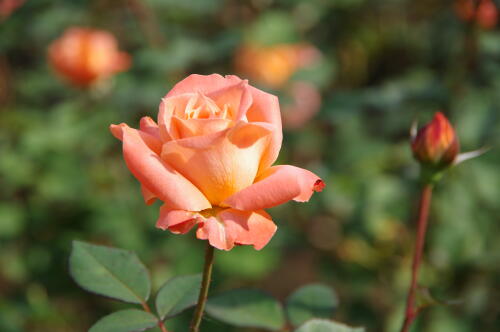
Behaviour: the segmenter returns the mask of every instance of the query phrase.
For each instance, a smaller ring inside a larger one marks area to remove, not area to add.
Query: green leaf
[[[169,280],[162,286],[157,295],[156,300],[156,305],[157,311],[161,319],[174,316],[186,309],[196,304],[199,294],[202,277],[200,273],[195,275],[180,276]]]
[[[295,332],[363,332],[366,330],[363,328],[356,328],[350,327],[346,325],[332,321],[325,320],[319,319],[314,319],[307,322],[297,329],[296,328]]]
[[[289,319],[293,326],[297,326],[313,318],[330,318],[333,314],[338,304],[337,296],[331,288],[325,285],[319,284],[310,284],[300,288],[290,295],[286,304],[286,309]]]
[[[102,318],[88,330],[91,332],[134,332],[143,331],[155,327],[159,321],[153,314],[137,309],[129,309],[115,312]]]
[[[73,241],[73,247],[70,258],[70,272],[75,281],[83,288],[91,292],[128,302],[141,304],[148,299],[150,292],[150,280],[147,270],[134,253],[126,250],[94,245],[78,241]]]
[[[272,330],[276,330],[282,328],[285,323],[285,318],[284,311],[281,304],[273,297],[259,290],[245,289],[239,289],[226,292],[209,299],[207,302],[206,312],[211,316],[224,322],[232,325],[244,327],[257,327]]]

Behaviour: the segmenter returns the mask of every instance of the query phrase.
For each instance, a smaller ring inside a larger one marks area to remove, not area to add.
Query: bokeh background
[[[399,331],[410,269],[414,225],[411,221],[418,192],[418,166],[412,160],[407,136],[413,119],[426,122],[438,108],[444,111],[455,125],[464,151],[491,145],[491,151],[450,171],[438,186],[432,208],[422,281],[437,300],[453,303],[424,310],[414,331],[434,332],[500,331],[500,180],[498,144],[500,137],[500,30],[497,24],[497,0],[477,11],[468,4],[442,0],[129,0],[31,0],[0,0],[0,332],[86,331],[93,322],[123,305],[82,291],[68,275],[68,258],[73,238],[135,250],[152,272],[155,290],[172,275],[198,273],[203,263],[203,242],[194,239],[194,235],[178,236],[154,228],[159,206],[144,205],[138,184],[126,168],[121,155],[121,144],[108,132],[108,124],[126,122],[135,127],[142,115],[155,117],[160,100],[175,83],[191,73],[234,73],[250,79],[250,83],[280,96],[286,133],[279,162],[309,168],[324,178],[327,187],[307,204],[289,203],[270,211],[280,229],[267,247],[258,253],[247,246],[217,253],[212,292],[244,286],[259,287],[284,300],[297,287],[316,280],[333,286],[341,302],[334,318],[373,331]],[[56,73],[47,59],[47,47],[73,25],[107,30],[116,37],[120,49],[131,56],[131,68],[88,87],[76,87]],[[256,331],[230,327],[207,317],[201,329],[205,331]],[[170,330],[185,332],[190,311],[167,323]]]

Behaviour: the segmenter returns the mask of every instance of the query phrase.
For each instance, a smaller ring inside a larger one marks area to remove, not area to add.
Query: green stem
[[[416,296],[418,273],[422,258],[427,226],[428,217],[432,196],[433,185],[428,183],[423,186],[420,201],[417,231],[417,235],[413,260],[411,281],[407,299],[405,319],[400,332],[408,332],[412,323],[418,315],[418,307],[416,307]]]
[[[212,270],[214,261],[214,246],[213,248],[207,240],[205,255],[205,262],[202,281],[196,309],[191,323],[190,332],[198,332],[207,299],[208,292],[211,279]]]

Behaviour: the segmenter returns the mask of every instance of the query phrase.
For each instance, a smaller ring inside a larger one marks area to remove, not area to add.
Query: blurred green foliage
[[[412,120],[427,121],[435,110],[443,109],[455,125],[464,151],[488,144],[492,151],[451,171],[438,186],[432,208],[422,281],[439,300],[457,300],[458,304],[424,310],[415,331],[430,332],[495,331],[500,329],[498,298],[500,287],[500,183],[498,143],[500,139],[500,29],[486,31],[456,18],[452,1],[370,0],[203,0],[195,1],[39,0],[26,2],[0,25],[0,332],[86,331],[96,320],[123,305],[81,291],[68,275],[68,258],[73,238],[135,250],[152,271],[153,291],[174,275],[200,273],[203,259],[203,244],[192,235],[176,236],[154,228],[159,205],[148,207],[143,204],[139,186],[124,165],[120,145],[109,133],[108,124],[124,122],[134,126],[143,115],[155,116],[160,99],[174,83],[191,73],[234,73],[234,50],[249,40],[262,43],[309,42],[319,49],[329,70],[295,74],[319,86],[324,100],[319,115],[298,130],[286,131],[280,161],[312,169],[323,177],[328,186],[307,204],[289,203],[270,211],[280,229],[269,245],[259,253],[248,247],[217,253],[213,292],[244,286],[261,288],[283,300],[296,288],[310,282],[328,283],[337,291],[341,304],[333,318],[372,331],[397,331],[401,323],[411,258],[413,226],[411,218],[418,189],[416,164],[412,161],[408,143],[408,131]],[[73,88],[57,77],[47,64],[46,47],[72,24],[100,28],[114,32],[122,48],[134,57],[131,69],[87,91]],[[190,311],[167,323],[171,331],[186,332]],[[203,324],[203,331],[242,331],[207,318]]]

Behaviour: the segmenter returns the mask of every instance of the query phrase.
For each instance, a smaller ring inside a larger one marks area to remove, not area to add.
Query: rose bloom
[[[498,10],[495,4],[492,0],[456,0],[455,5],[455,10],[458,17],[465,21],[475,21],[478,25],[484,29],[491,29],[495,27],[498,21]]]
[[[310,64],[320,56],[319,50],[307,44],[282,44],[270,46],[260,46],[248,44],[240,48],[235,55],[235,64],[236,70],[264,85],[274,88],[279,88],[285,84],[297,70]]]
[[[60,38],[56,40],[49,46],[48,53],[49,60],[56,72],[76,86],[87,87],[98,81],[109,77],[114,74],[128,69],[130,65],[130,56],[126,53],[119,51],[116,38],[110,33],[106,31],[86,28],[73,27],[68,29]]]
[[[432,121],[420,129],[412,140],[411,145],[415,158],[425,165],[436,167],[446,167],[452,165],[460,151],[458,138],[455,133],[454,129],[442,112],[437,112]]]
[[[134,176],[140,181],[145,202],[150,205],[156,198],[163,201],[156,227],[176,233],[185,233],[197,225],[196,237],[205,240],[218,249],[229,250],[235,245],[253,245],[258,251],[267,244],[277,229],[270,216],[263,210],[293,200],[302,202],[308,201],[314,191],[321,191],[325,184],[320,178],[307,170],[288,165],[273,166],[282,144],[282,131],[279,105],[277,97],[250,86],[247,81],[234,76],[223,77],[217,74],[207,76],[192,75],[180,82],[163,98],[159,108],[158,123],[148,117],[141,118],[140,129],[132,129],[124,123],[110,126],[112,134],[123,142],[123,153],[126,164]]]

